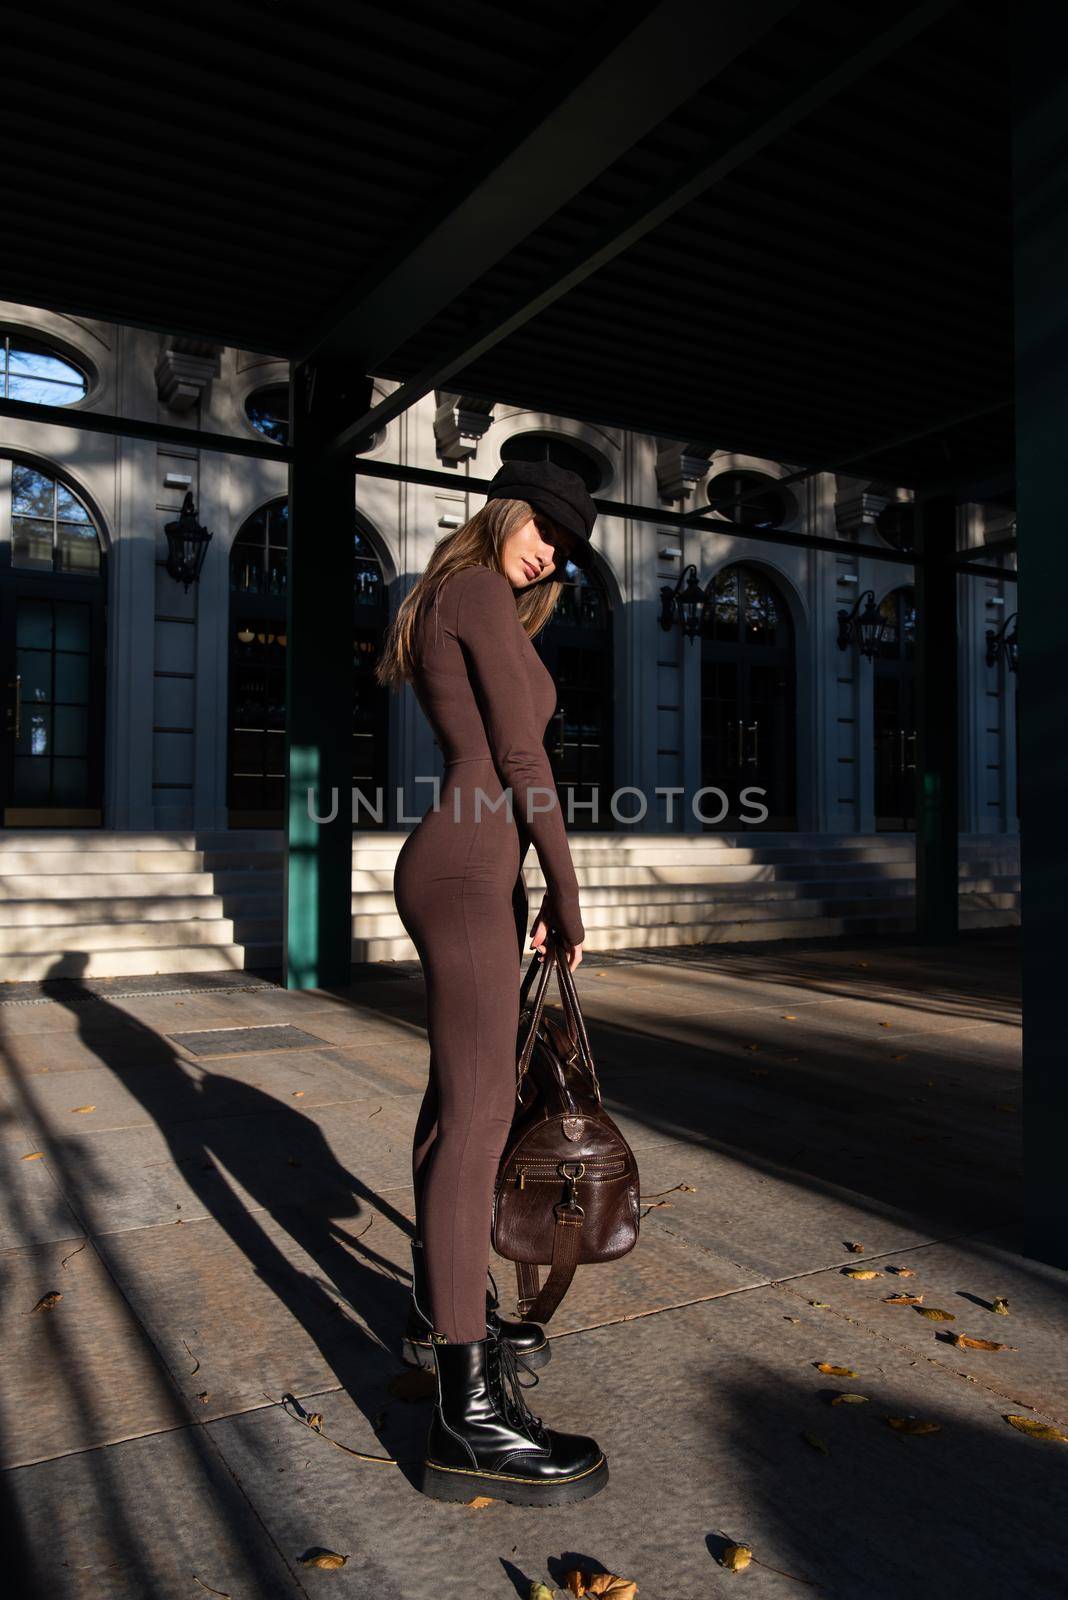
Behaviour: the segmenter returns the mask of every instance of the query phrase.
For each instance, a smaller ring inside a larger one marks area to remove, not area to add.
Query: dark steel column
[[[349,361],[320,360],[294,365],[291,378],[292,458],[289,470],[289,539],[286,634],[286,837],[284,871],[284,966],[286,987],[300,989],[348,983],[351,972],[353,633],[354,474],[348,453],[329,455],[322,448],[370,397],[370,384]]]
[[[915,581],[916,606],[915,677],[916,736],[916,933],[923,942],[954,940],[958,935],[959,886],[958,843],[957,574],[951,563],[956,541],[956,506],[953,497],[940,495],[922,500],[917,507],[918,549],[927,559],[917,563]]]
[[[1021,826],[1025,1200],[1027,1253],[1060,1266],[1068,1266],[1068,1171],[1065,1154],[1068,1131],[1068,1017],[1065,1004],[1065,920],[1068,903],[1068,635],[1065,606],[1068,589],[1068,549],[1064,513],[1064,444],[1068,434],[1068,297],[1065,285],[1068,238],[1068,94],[1064,72],[1065,19],[1031,0],[1020,0],[1007,12],[1013,35],[1013,117],[1017,495],[1019,527],[1019,744]]]

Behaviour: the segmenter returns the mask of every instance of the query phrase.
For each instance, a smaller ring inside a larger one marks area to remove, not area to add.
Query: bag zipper
[[[528,1176],[533,1182],[549,1182],[566,1183],[570,1181],[567,1175],[559,1171],[559,1164],[547,1160],[516,1163],[515,1171],[519,1179],[518,1188],[524,1189]],[[586,1170],[581,1176],[575,1179],[577,1183],[598,1181],[621,1175],[628,1169],[628,1157],[622,1156],[591,1158],[584,1160],[582,1164],[588,1169],[592,1166],[600,1169],[595,1171]]]

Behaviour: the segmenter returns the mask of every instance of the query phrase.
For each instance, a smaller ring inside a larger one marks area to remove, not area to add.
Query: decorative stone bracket
[[[158,397],[161,403],[170,410],[181,413],[188,412],[196,405],[213,378],[220,375],[221,346],[210,342],[183,337],[173,337],[161,351],[155,370]]]
[[[683,443],[662,439],[658,444],[656,467],[658,494],[662,500],[673,502],[688,499],[695,486],[709,473],[714,446],[703,443]]]
[[[891,496],[864,492],[836,502],[835,509],[836,526],[839,534],[855,537],[864,530],[872,533],[876,532],[876,519],[891,501]]]
[[[493,402],[469,396],[440,391],[436,391],[437,407],[434,420],[434,431],[438,456],[445,462],[458,463],[472,458],[476,455],[479,442],[493,422]]]

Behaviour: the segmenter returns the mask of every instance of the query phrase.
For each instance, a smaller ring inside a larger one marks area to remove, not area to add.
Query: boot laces
[[[540,1417],[531,1412],[523,1397],[522,1391],[539,1384],[539,1377],[507,1339],[497,1336],[496,1348],[499,1353],[499,1397],[508,1420],[515,1426],[530,1432],[541,1444],[546,1442],[546,1429]],[[532,1381],[524,1384],[520,1372],[520,1366],[528,1373]]]

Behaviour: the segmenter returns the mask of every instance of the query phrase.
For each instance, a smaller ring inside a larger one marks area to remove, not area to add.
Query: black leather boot
[[[481,1494],[524,1506],[569,1504],[595,1495],[608,1481],[608,1462],[594,1438],[550,1430],[525,1405],[519,1368],[527,1365],[495,1328],[483,1340],[451,1343],[435,1331],[432,1342],[439,1391],[429,1432],[421,1488],[430,1497],[461,1503]]]
[[[413,1289],[401,1350],[402,1360],[407,1364],[433,1370],[434,1364],[430,1335],[433,1327],[422,1242],[413,1238],[411,1244],[413,1271]],[[541,1368],[552,1358],[551,1345],[540,1325],[534,1322],[503,1319],[496,1312],[499,1302],[494,1279],[489,1273],[494,1292],[487,1291],[487,1328],[496,1327],[530,1368]]]

